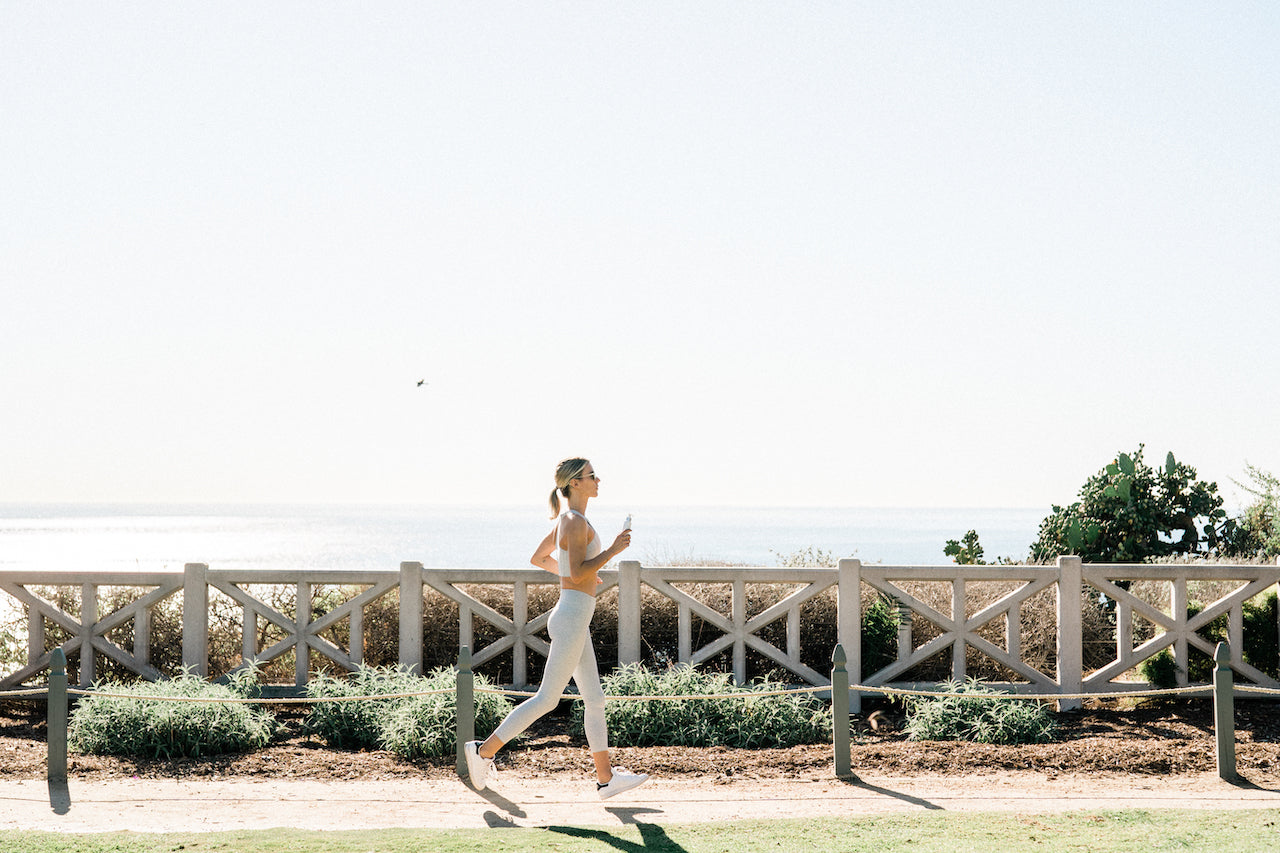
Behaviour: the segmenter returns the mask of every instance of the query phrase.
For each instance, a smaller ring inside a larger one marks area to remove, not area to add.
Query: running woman
[[[634,774],[611,764],[605,716],[604,696],[589,630],[600,582],[597,572],[630,545],[631,530],[623,530],[608,549],[602,549],[599,536],[584,515],[589,499],[598,495],[600,480],[589,461],[582,458],[569,458],[558,463],[549,503],[555,526],[538,547],[531,560],[532,564],[560,576],[561,593],[547,625],[551,643],[538,693],[515,708],[483,743],[471,740],[464,747],[469,778],[476,790],[484,790],[493,772],[493,757],[502,747],[555,707],[572,677],[584,702],[584,729],[597,773],[597,794],[605,800],[645,783],[647,774]],[[568,508],[562,515],[560,497],[566,497]]]

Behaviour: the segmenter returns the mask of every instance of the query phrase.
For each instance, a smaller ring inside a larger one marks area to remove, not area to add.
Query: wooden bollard
[[[833,730],[833,744],[835,775],[842,779],[852,777],[851,762],[849,678],[846,665],[847,660],[843,645],[837,644],[833,652],[833,666],[831,679]]]
[[[47,698],[47,736],[48,746],[47,779],[52,782],[67,782],[68,699],[67,662],[65,652],[60,648],[55,648],[51,654],[49,684]]]
[[[1230,664],[1231,654],[1229,644],[1222,642],[1216,646],[1214,655],[1215,665],[1213,682],[1214,714],[1217,765],[1219,777],[1228,781],[1234,781],[1238,778],[1236,770],[1234,718],[1233,674]]]
[[[474,678],[469,647],[460,646],[456,677],[455,704],[456,730],[456,771],[462,778],[469,778],[465,754],[465,744],[475,738]]]

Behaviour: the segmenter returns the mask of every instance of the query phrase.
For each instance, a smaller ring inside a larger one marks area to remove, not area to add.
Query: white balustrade
[[[827,673],[803,663],[802,607],[834,588],[837,602],[836,635],[846,651],[851,682],[868,686],[917,686],[900,679],[938,654],[950,654],[951,679],[968,675],[970,649],[986,656],[1017,678],[1002,685],[1014,691],[1076,695],[1146,687],[1142,682],[1118,680],[1164,649],[1171,649],[1185,685],[1191,649],[1212,657],[1215,645],[1197,633],[1225,614],[1233,671],[1259,686],[1280,687],[1280,683],[1243,659],[1243,604],[1280,581],[1280,562],[1275,566],[1082,564],[1077,557],[1062,557],[1055,566],[883,566],[842,559],[836,568],[647,567],[629,560],[601,572],[602,593],[616,587],[619,664],[642,661],[644,601],[656,595],[676,605],[676,661],[696,665],[726,654],[737,682],[746,681],[748,651],[809,685],[829,685]],[[350,671],[362,665],[366,606],[399,590],[399,664],[422,673],[424,596],[441,596],[458,604],[458,644],[470,647],[476,667],[510,651],[514,684],[527,685],[529,652],[546,656],[548,611],[530,618],[529,587],[556,584],[555,576],[541,570],[428,568],[408,561],[396,571],[229,571],[194,562],[179,572],[0,572],[0,590],[28,613],[28,663],[0,681],[0,688],[24,683],[49,669],[52,649],[45,649],[49,624],[70,636],[59,648],[80,654],[79,683],[86,687],[95,680],[97,655],[105,655],[146,680],[164,677],[151,662],[151,612],[159,603],[182,592],[182,666],[208,676],[210,589],[239,604],[242,616],[241,667],[295,653],[295,686],[305,685],[316,655]],[[863,672],[860,623],[864,597],[885,596],[907,616],[900,624],[896,659],[876,672]],[[1052,674],[1027,660],[1021,642],[1027,601],[1052,589],[1057,647]],[[1086,673],[1083,662],[1083,608],[1103,595],[1114,610],[1116,651],[1113,661]],[[312,589],[319,585],[346,589],[351,595],[325,614],[311,613]],[[79,618],[31,590],[45,586],[79,591]],[[1190,585],[1207,582],[1227,591],[1193,615],[1187,615]],[[100,613],[101,588],[138,588],[138,596],[109,613]],[[250,590],[263,585],[293,589],[292,615]],[[1127,589],[1131,581],[1168,586],[1168,606],[1157,605]],[[475,587],[492,587],[511,597],[510,618],[477,597]],[[728,607],[717,608],[689,590],[699,584],[729,588]],[[749,587],[769,584],[776,599],[748,617]],[[916,593],[929,584],[947,587],[949,607],[936,607]],[[346,619],[349,641],[344,650],[320,635]],[[475,649],[477,618],[495,628],[499,639]],[[128,651],[105,635],[133,621],[132,648]],[[282,638],[260,649],[258,628],[265,620]],[[761,631],[781,620],[785,649],[761,636]],[[717,635],[695,648],[694,618]],[[936,635],[921,643],[913,634],[912,619]],[[1146,620],[1151,636],[1138,642],[1134,619]],[[1079,699],[1063,698],[1060,707],[1078,707]],[[1006,590],[992,599],[991,584]]]

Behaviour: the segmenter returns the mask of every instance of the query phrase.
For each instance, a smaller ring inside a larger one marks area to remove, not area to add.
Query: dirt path
[[[640,822],[659,824],[935,810],[1034,813],[1130,808],[1280,808],[1280,783],[1230,785],[1207,773],[1166,777],[1104,775],[984,774],[963,779],[952,776],[881,777],[869,775],[849,784],[830,778],[728,781],[657,779],[627,795],[600,803],[589,780],[563,775],[530,779],[504,772],[491,790],[476,792],[457,779],[409,779],[358,781],[264,779],[198,780],[138,779],[72,781],[62,788],[35,781],[0,781],[0,828],[73,832],[192,832],[289,827],[322,830],[377,828],[466,828],[563,825],[585,826]]]
[[[909,741],[900,731],[859,729],[851,758],[860,781],[847,784],[833,778],[831,745],[749,749],[632,746],[614,751],[619,764],[652,773],[655,780],[630,794],[601,804],[589,779],[590,761],[580,734],[561,719],[547,717],[520,748],[503,752],[493,790],[476,793],[459,780],[449,759],[407,761],[381,751],[336,750],[301,732],[297,719],[286,719],[285,731],[269,746],[253,753],[167,760],[71,755],[69,787],[52,790],[44,780],[47,755],[42,718],[31,713],[0,715],[0,827],[75,832],[113,831],[206,831],[283,826],[315,829],[569,825],[606,826],[635,821],[669,823],[930,810],[998,810],[1034,814],[1078,809],[1155,808],[1280,808],[1280,719],[1271,703],[1240,703],[1237,707],[1238,772],[1253,784],[1230,785],[1216,778],[1211,708],[1205,702],[1128,709],[1102,709],[1058,715],[1059,739],[1049,744],[1011,745]]]

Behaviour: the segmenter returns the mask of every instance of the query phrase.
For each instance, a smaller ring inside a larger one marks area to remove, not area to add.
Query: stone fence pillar
[[[637,561],[621,561],[619,565],[618,586],[618,665],[637,664],[641,661],[641,587],[640,574],[641,564]]]
[[[188,671],[202,678],[208,677],[208,586],[207,581],[208,565],[201,563],[189,563],[184,565],[182,665]]]
[[[863,676],[861,658],[861,561],[857,559],[841,559],[838,564],[837,611],[837,641],[846,655],[848,678],[855,684],[861,684]],[[861,692],[853,691],[849,697],[849,710],[853,713],[861,713]]]
[[[1057,591],[1057,674],[1061,692],[1065,694],[1079,694],[1082,690],[1083,682],[1082,605],[1083,583],[1081,558],[1077,556],[1059,556],[1057,563],[1058,578]],[[1063,699],[1058,702],[1058,711],[1075,710],[1081,708],[1081,699]]]
[[[423,675],[423,564],[419,562],[401,562],[400,567],[399,610],[399,663],[401,667],[416,675]]]

